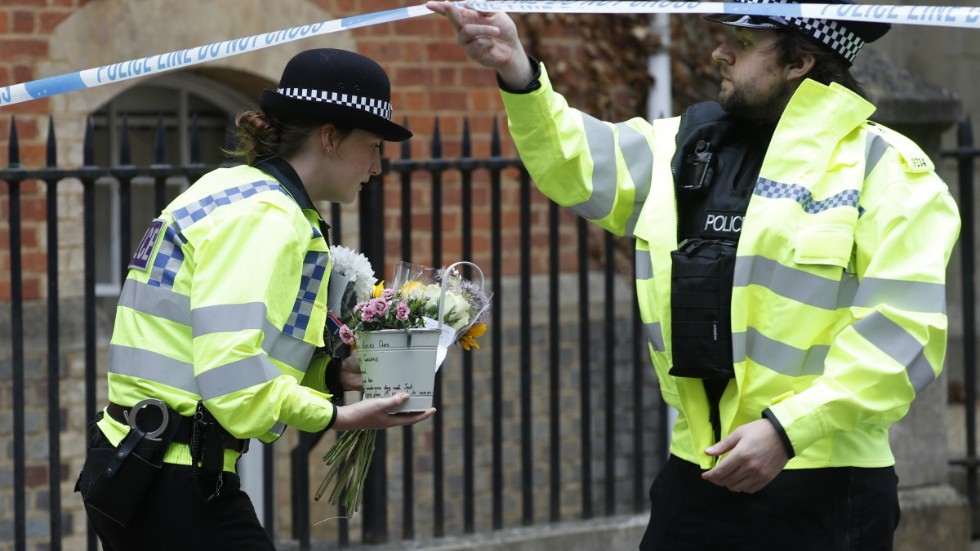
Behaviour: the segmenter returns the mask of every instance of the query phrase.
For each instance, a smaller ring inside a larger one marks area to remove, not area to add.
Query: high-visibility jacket
[[[322,222],[293,169],[279,159],[270,166],[287,177],[279,181],[258,168],[246,165],[217,169],[205,175],[171,203],[151,225],[133,257],[117,308],[109,351],[108,400],[129,407],[147,397],[159,398],[186,418],[192,416],[200,399],[223,427],[235,437],[272,442],[282,434],[286,425],[317,432],[332,424],[336,410],[324,385],[324,361],[310,366],[315,347],[323,347],[330,259]],[[127,434],[129,428],[104,415],[98,425],[115,446]],[[191,465],[188,446],[174,443],[165,454],[164,462]],[[233,472],[238,453],[226,449],[225,469]]]
[[[878,467],[894,465],[887,428],[906,414],[911,402],[941,371],[946,351],[947,329],[945,271],[960,225],[957,207],[928,157],[906,137],[868,120],[875,107],[844,87],[805,80],[792,97],[775,130],[747,210],[737,248],[731,310],[734,379],[727,387],[719,403],[723,438],[735,428],[767,415],[796,454],[786,466],[791,469],[843,466]],[[679,411],[671,442],[671,453],[708,469],[717,461],[703,452],[714,440],[703,381],[669,376],[671,365],[670,252],[677,249],[677,213],[671,165],[680,118],[610,124],[570,108],[562,96],[554,92],[542,65],[539,86],[523,93],[502,90],[510,131],[522,159],[539,189],[553,200],[614,233],[636,238],[636,281],[641,317],[649,335],[649,346],[664,400]]]

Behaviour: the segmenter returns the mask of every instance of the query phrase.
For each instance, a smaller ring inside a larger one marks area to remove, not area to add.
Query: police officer
[[[337,407],[330,398],[343,390],[361,388],[359,370],[354,356],[340,362],[313,352],[323,346],[330,264],[328,228],[315,207],[315,201],[352,202],[363,184],[381,171],[381,141],[404,141],[412,134],[392,120],[390,85],[386,73],[376,62],[353,52],[326,48],[303,51],[286,64],[277,89],[263,91],[258,109],[241,112],[236,119],[238,148],[234,151],[246,164],[208,172],[168,206],[151,224],[132,259],[118,305],[109,353],[107,406],[93,428],[88,459],[78,482],[91,522],[106,549],[274,549],[236,475],[235,465],[251,438],[273,443],[290,426],[306,431],[382,428],[418,423],[436,412],[392,415],[385,412],[409,399],[406,394]]]
[[[448,17],[467,56],[496,71],[512,137],[537,186],[548,196],[615,234],[636,238],[636,281],[640,309],[664,401],[678,410],[667,462],[650,489],[652,512],[641,550],[890,550],[899,515],[896,477],[887,428],[906,414],[912,399],[940,374],[946,350],[945,270],[960,226],[957,208],[929,158],[909,139],[868,119],[875,111],[848,70],[861,47],[888,32],[888,25],[795,17],[712,15],[707,19],[729,26],[729,35],[711,54],[722,74],[718,101],[694,105],[677,118],[607,123],[572,108],[552,88],[545,66],[525,53],[512,20],[505,13],[483,13],[445,2],[427,2],[429,8]],[[791,3],[795,0],[737,0],[746,3]]]

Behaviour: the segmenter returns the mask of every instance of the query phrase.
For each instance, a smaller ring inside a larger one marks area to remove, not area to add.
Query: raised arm
[[[522,89],[533,80],[535,73],[521,43],[513,20],[504,12],[482,12],[463,7],[448,1],[428,1],[425,6],[436,13],[444,15],[457,33],[457,38],[466,55],[471,59],[482,65],[496,70],[502,82],[508,87],[514,89]]]

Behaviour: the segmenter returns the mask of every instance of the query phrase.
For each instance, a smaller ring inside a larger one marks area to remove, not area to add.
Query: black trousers
[[[202,493],[214,488],[214,480],[202,480],[203,473],[192,467],[164,463],[160,472],[149,488],[128,526],[123,527],[96,510],[86,506],[88,518],[106,551],[182,551],[203,550],[212,551],[224,549],[274,551],[275,547],[258,520],[253,504],[247,494],[241,490],[239,476],[225,472],[219,496],[208,502],[201,498]],[[94,437],[92,446],[111,446],[104,438]],[[93,473],[83,470],[80,476],[82,482]]]
[[[784,471],[762,490],[754,494],[736,493],[702,480],[699,466],[671,456],[650,488],[651,518],[639,548],[643,551],[890,551],[900,514],[897,491],[897,477],[893,468],[833,468]]]

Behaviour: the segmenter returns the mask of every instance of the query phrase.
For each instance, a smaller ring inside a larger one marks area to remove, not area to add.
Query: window
[[[157,78],[123,92],[91,115],[96,166],[115,167],[120,165],[124,128],[128,129],[131,165],[144,168],[156,163],[157,134],[161,123],[163,127],[164,164],[183,165],[190,163],[191,130],[196,121],[199,134],[201,164],[214,165],[228,161],[221,152],[226,143],[226,135],[236,113],[254,102],[222,84],[199,75],[178,73]],[[121,212],[120,189],[125,183],[109,176],[96,182],[96,294],[100,296],[117,296],[120,290],[130,252],[121,250]],[[166,204],[190,185],[185,177],[170,177],[164,184],[163,198],[158,198],[154,178],[141,176],[130,181],[131,213],[129,233],[129,247],[136,247],[148,224]]]

